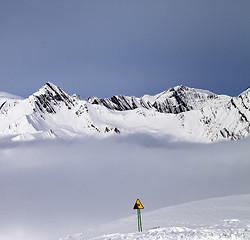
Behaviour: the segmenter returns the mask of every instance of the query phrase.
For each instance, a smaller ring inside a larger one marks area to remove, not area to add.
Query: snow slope
[[[9,109],[14,107],[19,103],[21,102],[22,98],[18,96],[14,95],[4,92],[0,92],[0,115],[3,114],[7,114],[7,113]]]
[[[142,210],[142,221],[144,230],[141,234],[136,231],[137,223],[136,215],[113,222],[96,229],[91,229],[82,233],[68,236],[61,240],[98,240],[120,240],[124,239],[128,240],[139,239],[144,240],[155,239],[165,239],[174,240],[184,239],[189,240],[198,239],[202,240],[225,239],[242,239],[250,239],[250,194],[246,195],[239,195],[202,200],[164,208],[149,212]]]
[[[85,100],[76,95],[70,96],[60,88],[48,82],[39,90],[27,98],[22,100],[18,99],[8,99],[6,102],[6,97],[0,95],[0,136],[4,137],[9,136],[10,139],[20,141],[27,140],[59,138],[71,138],[94,135],[103,137],[119,133],[123,134],[148,133],[155,135],[168,136],[174,141],[209,142],[224,139],[240,139],[249,135],[250,131],[250,88],[237,97],[231,97],[223,95],[217,95],[208,91],[180,86],[175,87],[154,96],[145,95],[141,98],[131,97],[120,95],[114,96],[110,99],[90,98]]]

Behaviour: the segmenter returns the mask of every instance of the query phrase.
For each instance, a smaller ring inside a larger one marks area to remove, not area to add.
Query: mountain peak
[[[38,91],[37,93],[43,93],[41,92],[47,93],[45,92],[50,92],[54,95],[56,94],[60,94],[61,92],[66,93],[64,92],[63,91],[63,90],[54,84],[50,82],[46,82]]]
[[[44,108],[47,112],[51,113],[55,113],[55,111],[53,105],[56,106],[60,106],[58,105],[64,104],[70,109],[73,104],[73,101],[69,95],[62,90],[62,89],[50,82],[47,82],[35,93],[32,95],[34,99],[36,107],[37,106],[43,112]]]
[[[195,88],[193,88],[186,86],[182,85],[178,85],[174,87],[169,89],[170,90],[164,91],[166,92],[170,92],[168,91],[173,92],[173,91],[178,92],[189,92],[193,93],[198,92],[202,94],[211,95],[218,95],[208,90],[199,89]]]

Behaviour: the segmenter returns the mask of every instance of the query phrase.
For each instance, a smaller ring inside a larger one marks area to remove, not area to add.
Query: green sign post
[[[144,209],[144,208],[139,199],[137,199],[135,204],[133,208],[133,209],[137,209],[138,224],[138,232],[142,232],[142,227],[141,214],[140,209]]]

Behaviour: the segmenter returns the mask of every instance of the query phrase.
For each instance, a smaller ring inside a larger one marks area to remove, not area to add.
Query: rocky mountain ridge
[[[208,142],[225,139],[229,139],[234,140],[249,136],[250,130],[250,87],[237,97],[232,97],[224,95],[217,95],[211,92],[182,86],[177,86],[154,96],[145,95],[141,98],[118,95],[108,98],[99,98],[95,97],[86,99],[81,98],[76,95],[70,96],[59,87],[49,82],[47,82],[44,86],[26,99],[17,98],[6,95],[0,95],[0,136],[4,137],[8,137],[12,140],[33,140],[38,139],[79,137],[93,135],[101,136],[103,137],[119,133],[126,134],[146,133],[156,135],[169,136],[174,140],[200,142]]]
[[[176,114],[187,111],[200,109],[208,104],[210,105],[213,103],[215,107],[220,104],[227,103],[231,97],[225,96],[220,96],[210,92],[202,90],[190,88],[180,85],[182,86],[177,86],[154,96],[146,95],[140,98],[123,96],[124,95],[116,95],[110,98],[106,98],[104,99],[95,97],[86,99],[91,103],[94,104],[102,105],[110,109],[121,111],[128,110],[132,110],[141,107],[148,109],[153,109],[159,112],[164,113],[172,113]]]

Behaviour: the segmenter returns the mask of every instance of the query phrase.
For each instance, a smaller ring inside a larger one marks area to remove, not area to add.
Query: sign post
[[[142,227],[141,214],[140,209],[144,209],[144,208],[139,199],[137,199],[135,204],[133,208],[133,209],[137,209],[138,224],[138,232],[142,232]]]

